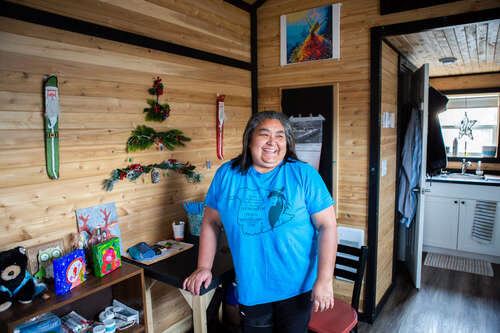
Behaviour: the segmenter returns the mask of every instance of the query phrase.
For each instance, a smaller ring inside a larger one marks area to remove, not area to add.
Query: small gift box
[[[53,261],[53,265],[55,284],[55,292],[58,296],[66,293],[70,290],[84,282],[86,279],[85,258],[84,249],[78,249]]]
[[[101,277],[113,271],[121,266],[120,243],[118,237],[114,237],[107,240],[96,245],[92,246],[92,252],[94,271],[95,276]]]

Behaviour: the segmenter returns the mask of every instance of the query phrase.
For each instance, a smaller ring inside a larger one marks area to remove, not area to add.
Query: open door
[[[415,100],[414,101],[419,107],[421,111],[421,128],[422,132],[421,145],[421,150],[422,154],[420,167],[419,186],[412,190],[417,192],[417,206],[415,219],[411,224],[407,231],[406,254],[408,270],[415,286],[419,290],[421,282],[422,256],[423,245],[424,211],[424,195],[426,191],[425,187],[426,169],[427,136],[428,118],[428,102],[429,80],[429,69],[428,64],[424,64],[420,69],[413,73],[411,86],[414,93]]]

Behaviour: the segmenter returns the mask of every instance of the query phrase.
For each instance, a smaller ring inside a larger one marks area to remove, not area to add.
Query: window
[[[499,130],[499,94],[466,95],[448,95],[449,100],[446,111],[442,112],[439,116],[441,126],[448,157],[454,157],[461,158],[465,157],[488,158],[494,158],[498,157]]]

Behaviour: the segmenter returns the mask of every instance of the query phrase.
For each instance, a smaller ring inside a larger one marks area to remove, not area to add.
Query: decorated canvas
[[[121,266],[121,260],[119,239],[116,236],[101,243],[92,246],[92,253],[94,268],[94,273],[97,277],[101,277],[113,271]]]
[[[113,202],[87,208],[76,210],[76,214],[78,226],[78,229],[81,234],[85,248],[90,247],[93,245],[114,237],[118,237],[120,244],[120,252],[123,253],[121,238],[116,209],[116,204]]]
[[[86,280],[85,257],[83,249],[77,249],[66,255],[53,261],[53,266],[55,282],[55,292],[58,296],[66,293]]]
[[[320,7],[281,16],[281,66],[310,61],[328,59],[336,59],[340,58],[340,9],[341,3]]]

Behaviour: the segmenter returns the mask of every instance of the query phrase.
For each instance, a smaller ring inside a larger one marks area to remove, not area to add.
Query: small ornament
[[[159,183],[160,179],[160,173],[158,169],[153,169],[151,173],[151,177],[152,183],[156,184]]]
[[[470,120],[468,117],[467,112],[464,112],[464,119],[461,120],[461,122],[459,130],[459,139],[463,137],[461,136],[465,136],[469,137],[471,140],[475,140],[472,134],[472,127],[476,124],[477,120]]]

